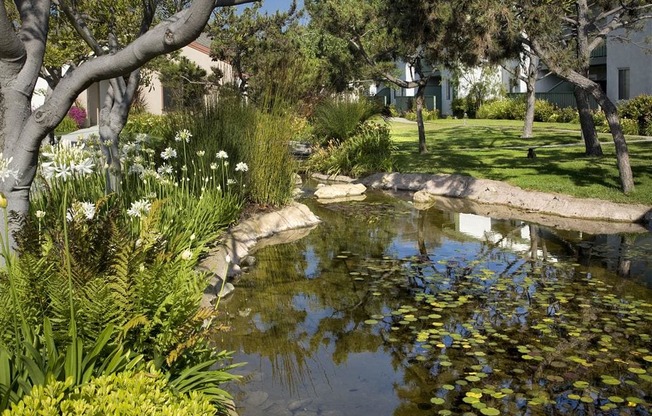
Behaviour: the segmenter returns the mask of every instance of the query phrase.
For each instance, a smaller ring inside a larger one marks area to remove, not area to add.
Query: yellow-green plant
[[[216,409],[205,395],[194,391],[188,394],[174,392],[164,374],[150,367],[147,371],[130,370],[94,378],[82,386],[75,386],[71,378],[61,381],[51,378],[45,384],[34,387],[31,392],[20,401],[12,405],[10,409],[4,411],[3,416],[15,415],[14,416],[42,414],[85,414],[89,415],[100,414],[140,415],[199,416],[211,416],[216,414]]]

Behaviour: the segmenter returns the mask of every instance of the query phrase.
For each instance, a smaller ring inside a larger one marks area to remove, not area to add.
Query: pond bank
[[[525,190],[499,181],[480,179],[462,175],[378,173],[356,181],[370,188],[413,192],[422,191],[421,196],[443,196],[466,199],[484,204],[502,205],[518,209],[526,213],[548,214],[567,218],[613,222],[649,224],[652,220],[652,207],[640,204],[622,204],[596,199],[583,199],[564,195]]]
[[[308,230],[319,223],[320,219],[313,214],[308,207],[303,204],[294,202],[278,211],[256,215],[238,224],[227,232],[226,236],[219,243],[217,247],[211,251],[205,259],[200,262],[198,268],[211,273],[209,284],[202,298],[202,307],[211,307],[218,296],[223,297],[233,290],[232,283],[226,283],[227,277],[232,273],[240,271],[240,264],[247,256],[254,245],[263,238],[274,236],[280,236],[284,240],[278,240],[277,243],[292,241],[300,236],[306,235],[300,231]],[[297,231],[293,233],[289,233],[293,230]]]

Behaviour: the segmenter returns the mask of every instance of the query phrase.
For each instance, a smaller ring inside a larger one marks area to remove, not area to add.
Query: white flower
[[[232,179],[227,179],[227,185],[232,185],[237,183],[236,180]]]
[[[71,167],[74,173],[78,173],[83,176],[89,174],[93,173],[93,170],[95,166],[91,158],[86,158],[79,163],[71,162]]]
[[[12,178],[15,180],[18,180],[19,171],[17,169],[13,169],[9,167],[13,159],[13,157],[6,159],[3,157],[3,153],[0,152],[0,178],[4,184],[7,179]]]
[[[93,219],[94,215],[95,215],[96,209],[95,204],[88,202],[81,202],[81,209],[85,217],[89,220]]]
[[[189,249],[185,249],[181,254],[181,259],[184,260],[189,260],[191,259],[193,254],[191,250]]]
[[[68,165],[61,165],[55,167],[55,177],[63,179],[65,181],[70,177],[72,176],[73,172],[72,167]]]
[[[141,175],[145,172],[145,170],[144,166],[138,163],[134,163],[136,164],[131,165],[129,169],[129,173],[133,173]]]
[[[192,241],[196,239],[196,235],[193,233],[190,237],[190,241]]]
[[[184,129],[176,133],[175,140],[176,142],[184,141],[189,144],[191,136],[193,135],[186,129]]]
[[[214,162],[210,164],[210,169],[213,170],[217,170],[218,168],[218,164]]]
[[[161,156],[164,160],[168,160],[172,158],[176,158],[177,154],[176,150],[170,147],[167,147],[162,153],[161,151]]]
[[[218,152],[217,151],[216,158],[219,159],[226,159],[228,158],[228,154],[224,151],[222,150]]]
[[[37,210],[35,214],[38,219],[43,219],[46,214],[46,212],[45,211]]]
[[[134,140],[139,143],[146,142],[148,139],[148,135],[144,133],[138,133],[135,137],[135,139]]]
[[[128,216],[136,217],[140,218],[150,212],[151,207],[151,203],[145,199],[141,199],[132,203],[130,208],[127,212]]]
[[[239,162],[236,166],[235,171],[247,172],[248,170],[248,165],[244,162]]]
[[[201,150],[202,151],[198,151],[196,152],[197,156],[202,157],[205,155],[205,151]]]
[[[162,164],[157,170],[158,173],[162,175],[163,174],[172,174],[173,172],[172,166],[166,164]]]

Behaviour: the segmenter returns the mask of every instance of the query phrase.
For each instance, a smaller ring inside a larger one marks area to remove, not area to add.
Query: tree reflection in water
[[[475,219],[433,209],[418,211],[406,202],[377,195],[359,203],[312,206],[324,222],[306,237],[294,243],[268,247],[255,254],[258,261],[253,270],[239,279],[234,296],[221,304],[222,312],[232,331],[215,335],[218,347],[236,351],[236,360],[250,361],[242,370],[246,381],[233,387],[241,416],[264,414],[290,414],[298,412],[291,405],[299,399],[311,399],[301,408],[319,415],[432,415],[439,407],[430,400],[442,391],[440,386],[457,381],[437,353],[441,347],[415,341],[408,335],[423,328],[426,320],[419,312],[415,297],[442,292],[443,298],[469,290],[467,283],[470,277],[490,269],[493,276],[510,278],[517,282],[502,294],[502,301],[519,305],[545,286],[547,264],[579,261],[588,272],[624,290],[630,284],[641,293],[636,283],[619,281],[598,263],[614,262],[624,269],[624,259],[630,262],[627,271],[640,270],[645,257],[632,255],[632,249],[613,250],[613,238],[558,231],[516,221],[500,221],[478,218],[485,226],[468,233],[460,222]],[[514,326],[527,324],[528,309],[515,306],[513,314],[487,300],[480,299],[472,308],[457,307],[455,320],[443,327],[451,334],[471,335],[465,326],[511,325],[505,333],[518,337]],[[261,403],[247,403],[247,396],[254,390],[263,390],[270,396]],[[652,253],[639,246],[646,236],[630,236],[621,240],[630,248],[638,238],[638,253]],[[538,270],[538,280],[524,286],[519,279]],[[581,245],[591,246],[589,263],[582,259]],[[460,345],[451,337],[446,347],[453,354]],[[561,352],[578,346],[572,343],[567,346],[559,345]],[[604,238],[609,239],[608,249],[602,248]],[[593,319],[589,310],[582,319]],[[550,314],[559,306],[550,304]],[[605,253],[613,256],[595,257]]]

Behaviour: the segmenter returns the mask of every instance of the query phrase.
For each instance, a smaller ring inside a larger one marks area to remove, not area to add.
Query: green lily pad
[[[479,410],[481,414],[491,416],[500,415],[500,411],[498,409],[491,407],[487,407]]]

